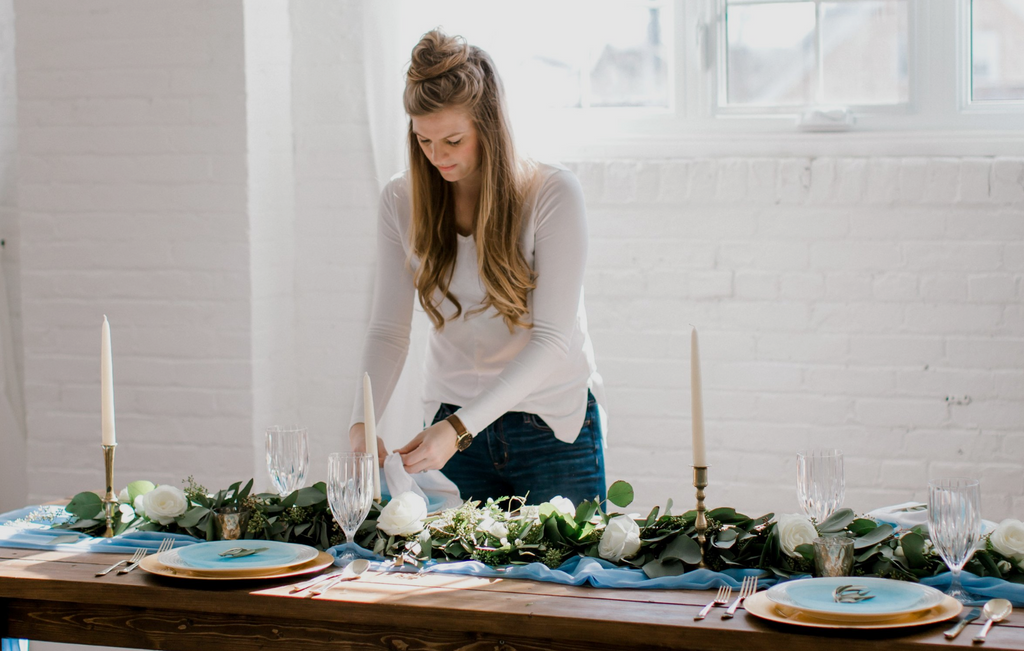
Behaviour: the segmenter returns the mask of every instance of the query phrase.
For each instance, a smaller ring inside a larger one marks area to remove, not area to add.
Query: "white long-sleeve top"
[[[507,412],[518,411],[540,415],[561,441],[574,442],[583,424],[589,387],[600,393],[600,381],[587,328],[583,297],[583,279],[587,254],[588,236],[584,198],[577,178],[564,167],[539,164],[535,189],[524,201],[525,220],[521,239],[524,258],[536,274],[536,287],[527,297],[533,328],[517,328],[510,334],[503,318],[493,307],[473,314],[473,309],[483,303],[486,293],[478,272],[475,238],[458,235],[458,251],[449,291],[459,300],[464,311],[459,318],[447,320],[442,331],[431,327],[425,364],[424,419],[428,424],[442,402],[462,407],[455,413],[474,436]],[[395,176],[382,192],[378,219],[377,264],[372,313],[363,354],[363,368],[372,379],[375,414],[382,414],[398,381],[408,350],[415,295],[413,273],[420,263],[410,251],[410,192],[406,174]],[[358,381],[351,424],[364,421],[362,383]],[[445,298],[438,307],[447,318],[455,315],[455,305]]]

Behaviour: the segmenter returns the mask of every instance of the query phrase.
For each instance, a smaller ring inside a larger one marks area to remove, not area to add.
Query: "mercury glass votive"
[[[215,516],[216,528],[218,535],[221,540],[234,540],[242,538],[246,532],[250,511],[246,509],[240,509],[236,506],[226,506],[215,510]]]
[[[854,540],[845,536],[832,536],[830,537],[820,537],[813,540],[815,572],[816,576],[823,577],[849,576],[852,572],[854,560]]]

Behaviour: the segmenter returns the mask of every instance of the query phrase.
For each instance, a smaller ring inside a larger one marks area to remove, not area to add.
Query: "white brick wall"
[[[18,10],[21,281],[33,499],[66,494],[98,482],[97,323],[105,311],[114,325],[119,436],[119,476],[177,483],[188,471],[210,484],[252,473],[265,483],[258,442],[263,427],[293,415],[312,431],[313,479],[323,479],[326,453],[343,447],[372,286],[374,219],[378,187],[366,116],[361,2],[290,2],[291,51],[246,49],[245,33],[284,34],[282,3],[123,3],[100,15],[88,4],[18,0]],[[688,322],[701,328],[712,483],[708,500],[751,512],[794,510],[794,452],[805,446],[835,445],[847,450],[848,505],[862,509],[924,495],[927,478],[959,472],[983,477],[985,517],[1024,516],[1024,428],[1024,158],[872,158],[720,158],[570,162],[585,187],[592,226],[586,298],[599,366],[606,380],[610,414],[609,479],[628,478],[638,489],[638,511],[671,497],[682,507],[692,502],[689,465]],[[398,403],[405,418],[418,411],[414,399]],[[390,429],[393,444],[402,443],[403,424]],[[946,397],[971,396],[970,405],[949,404]],[[290,75],[290,107],[279,101]]]

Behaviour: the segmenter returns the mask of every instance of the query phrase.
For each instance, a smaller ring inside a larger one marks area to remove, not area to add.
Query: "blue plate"
[[[767,590],[766,596],[778,605],[814,615],[830,617],[861,617],[876,618],[895,617],[927,610],[940,604],[945,596],[938,590],[921,584],[874,577],[829,577],[794,580],[778,584]],[[854,603],[837,603],[833,597],[833,590],[842,585],[862,586],[874,598]]]
[[[161,556],[161,562],[166,565],[182,569],[212,571],[221,570],[263,570],[282,569],[306,562],[316,557],[318,553],[314,548],[297,544],[263,540],[233,540],[200,543],[179,548],[176,555]],[[234,548],[255,549],[266,548],[255,554],[241,557],[219,556],[224,552]]]

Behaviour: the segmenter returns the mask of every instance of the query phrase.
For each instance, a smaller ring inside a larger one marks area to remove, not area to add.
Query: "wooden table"
[[[222,651],[355,649],[566,649],[570,650],[648,648],[741,650],[760,649],[812,650],[839,644],[843,650],[918,650],[940,647],[971,647],[971,637],[981,628],[973,623],[952,644],[941,637],[948,624],[891,632],[821,632],[763,622],[740,610],[733,620],[720,620],[720,609],[700,623],[692,618],[713,593],[696,591],[595,589],[511,579],[489,579],[465,576],[366,573],[359,581],[345,583],[312,600],[287,594],[292,581],[238,583],[163,579],[138,570],[126,576],[94,577],[95,572],[121,558],[112,554],[80,554],[0,548],[0,637],[178,651]],[[1009,621],[994,628],[984,649],[1024,649],[1024,614],[1014,612]]]

